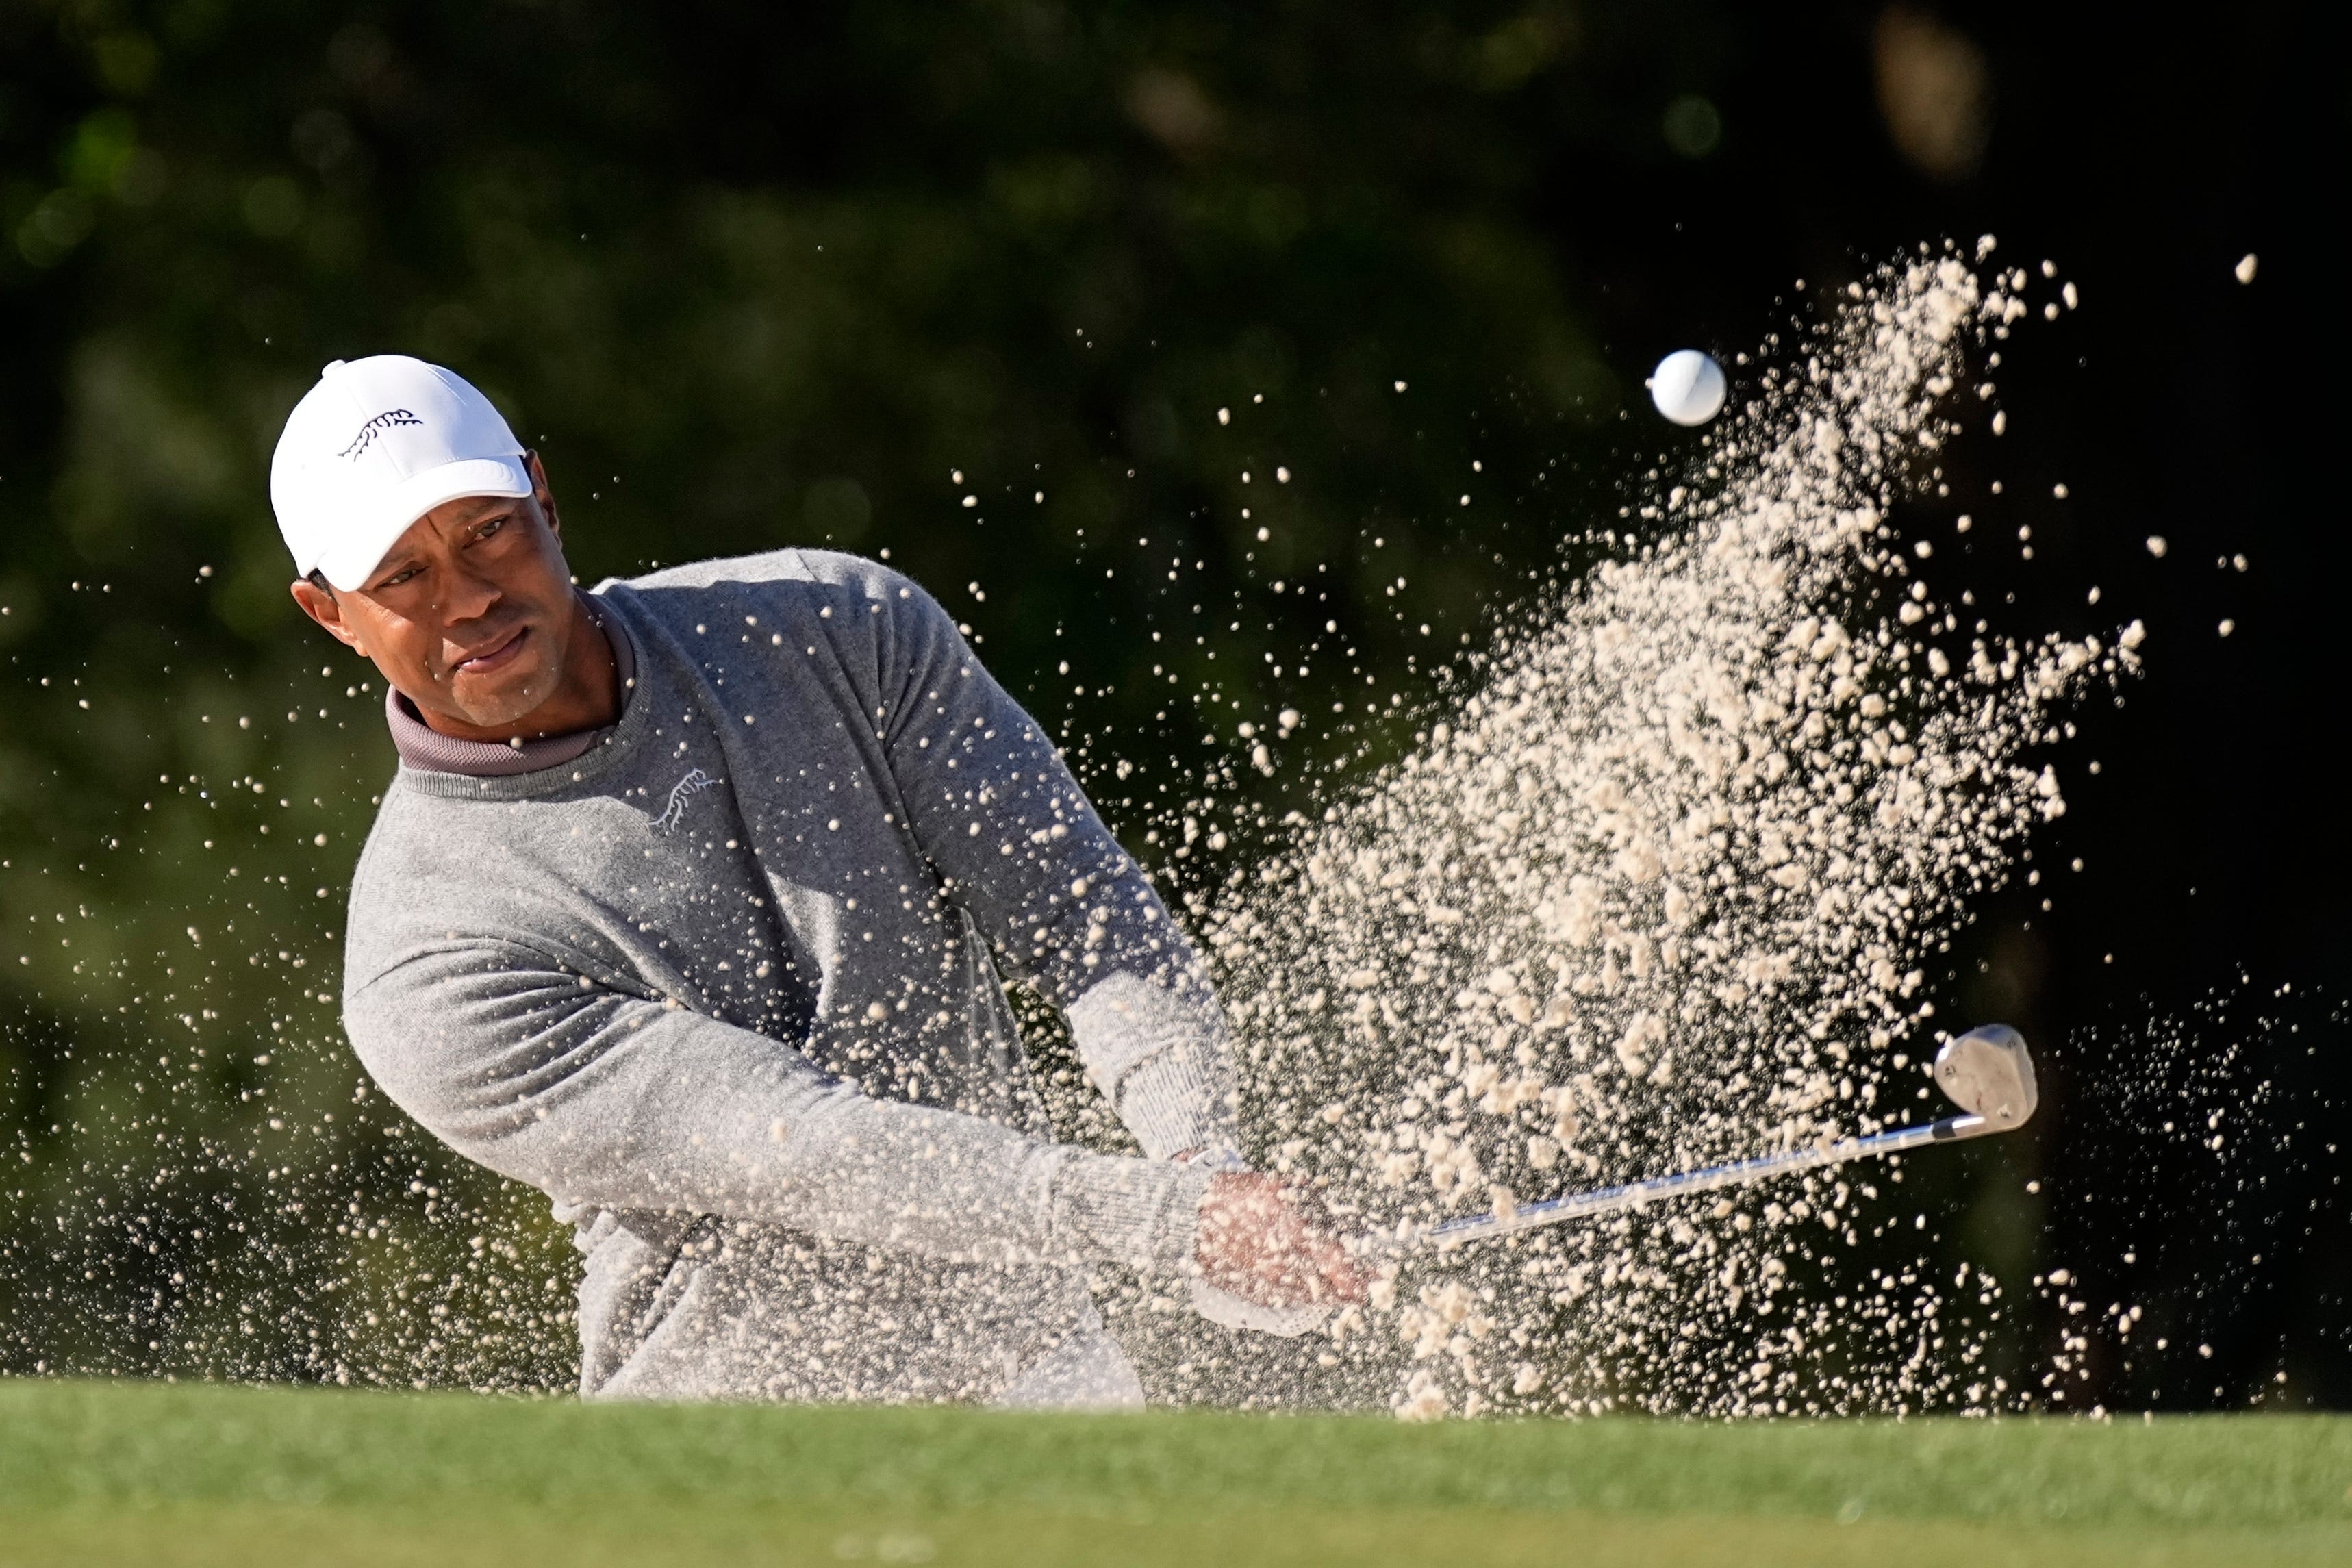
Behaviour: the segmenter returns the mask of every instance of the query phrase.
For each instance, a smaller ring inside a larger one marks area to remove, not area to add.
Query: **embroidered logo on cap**
[[[395,408],[376,416],[366,422],[350,445],[336,456],[355,459],[366,450],[384,429],[399,426],[422,426],[423,420],[407,408]]]

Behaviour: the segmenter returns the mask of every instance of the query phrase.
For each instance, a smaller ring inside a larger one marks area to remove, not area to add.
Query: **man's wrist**
[[[1216,1173],[1213,1170],[1168,1162],[1079,1152],[1066,1160],[1055,1178],[1055,1227],[1083,1258],[1120,1263],[1162,1275],[1189,1272],[1196,1247],[1201,1208]]]

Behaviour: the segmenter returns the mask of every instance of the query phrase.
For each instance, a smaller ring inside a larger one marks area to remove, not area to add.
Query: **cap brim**
[[[339,592],[362,589],[392,548],[418,519],[446,501],[472,496],[519,498],[533,493],[530,475],[520,457],[474,458],[457,461],[413,475],[376,499],[370,518],[354,519],[322,553],[315,566]]]

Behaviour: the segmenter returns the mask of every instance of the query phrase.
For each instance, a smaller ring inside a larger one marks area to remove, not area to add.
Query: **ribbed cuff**
[[[1055,1174],[1052,1195],[1055,1236],[1082,1256],[1168,1275],[1181,1274],[1192,1260],[1201,1207],[1215,1172],[1131,1157],[1074,1153]]]
[[[1108,977],[1066,1010],[1075,1040],[1092,1074],[1148,1155],[1161,1160],[1186,1150],[1236,1143],[1229,1036],[1221,1010],[1206,984],[1186,971],[1148,979],[1120,971]]]
[[[1116,1109],[1120,1119],[1150,1155],[1162,1159],[1187,1150],[1232,1147],[1238,1142],[1223,1074],[1207,1071],[1201,1047],[1189,1042],[1170,1047],[1130,1069],[1118,1086]]]

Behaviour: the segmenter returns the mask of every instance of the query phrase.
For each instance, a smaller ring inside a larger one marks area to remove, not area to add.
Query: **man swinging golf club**
[[[946,613],[913,582],[867,560],[800,549],[670,569],[582,592],[572,584],[547,473],[484,396],[449,371],[394,354],[332,364],[289,416],[273,461],[272,495],[305,613],[380,669],[400,763],[353,878],[344,982],[346,1026],[362,1061],[394,1100],[461,1154],[550,1194],[587,1258],[578,1301],[586,1396],[987,1401],[1023,1405],[1139,1405],[1140,1382],[1090,1303],[1088,1266],[1107,1262],[1182,1279],[1207,1316],[1283,1331],[1364,1289],[1345,1248],[1276,1181],[1239,1168],[1225,1026],[1193,949],[1095,813],[1043,730],[987,675]],[[1108,1157],[1052,1142],[999,981],[1017,974],[1062,1008],[1088,1071],[1148,1157]]]

